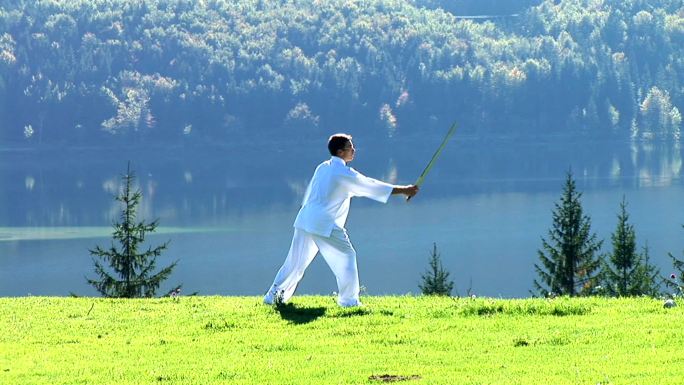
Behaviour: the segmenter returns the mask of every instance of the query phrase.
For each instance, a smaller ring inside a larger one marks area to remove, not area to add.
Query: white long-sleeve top
[[[317,167],[305,193],[301,208],[294,222],[294,227],[323,236],[330,236],[334,227],[344,228],[348,216],[351,198],[356,196],[370,198],[379,202],[386,203],[395,186],[366,176],[347,166],[343,159],[333,155],[329,160],[323,162]]]

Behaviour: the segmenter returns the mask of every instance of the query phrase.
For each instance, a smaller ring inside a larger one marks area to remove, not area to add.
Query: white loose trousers
[[[360,289],[356,259],[356,253],[344,228],[334,227],[330,236],[326,237],[311,233],[301,229],[295,228],[291,246],[283,266],[279,270],[271,287],[264,298],[265,303],[272,304],[278,295],[283,302],[288,301],[292,296],[307,267],[313,260],[319,251],[335,275],[338,287],[338,305],[345,307],[361,305],[359,298]]]

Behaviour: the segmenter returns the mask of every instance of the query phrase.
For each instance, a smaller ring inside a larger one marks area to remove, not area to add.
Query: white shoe
[[[282,299],[284,295],[284,291],[282,290],[276,290],[272,289],[267,292],[265,296],[264,295],[263,303],[268,305],[272,305],[278,302],[279,297],[280,299],[281,304],[283,304],[287,301],[283,301]]]
[[[342,307],[348,308],[349,307],[361,307],[364,305],[359,301],[361,300],[350,300],[352,301],[348,301],[342,302],[338,301],[338,305]]]
[[[266,294],[263,299],[263,303],[267,305],[273,305],[274,301],[274,295],[270,292]]]

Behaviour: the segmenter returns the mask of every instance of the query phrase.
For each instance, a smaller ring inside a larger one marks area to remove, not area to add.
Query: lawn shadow
[[[336,315],[336,317],[345,318],[349,317],[362,316],[366,315],[371,314],[371,312],[368,308],[362,307],[351,307],[353,308],[349,308],[341,309],[340,313]]]
[[[282,319],[286,320],[290,323],[297,325],[302,324],[306,324],[314,321],[325,314],[327,308],[321,307],[298,307],[291,303],[286,304],[280,304],[273,307],[280,315]]]

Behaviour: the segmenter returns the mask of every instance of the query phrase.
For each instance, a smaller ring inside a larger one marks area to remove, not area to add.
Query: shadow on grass
[[[367,315],[372,313],[369,309],[362,307],[354,307],[352,308],[347,309],[343,309],[339,312],[340,313],[335,315],[336,317],[345,318],[349,317],[362,316]]]
[[[314,321],[325,314],[327,308],[321,307],[298,307],[291,303],[286,304],[282,304],[274,306],[274,309],[280,314],[281,318],[290,322],[291,323],[296,325],[309,323]]]

